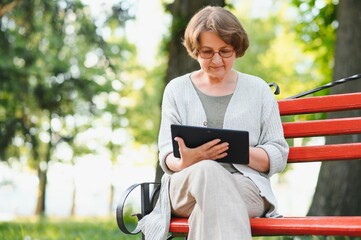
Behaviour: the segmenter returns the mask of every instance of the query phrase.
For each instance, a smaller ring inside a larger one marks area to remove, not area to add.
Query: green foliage
[[[113,131],[121,129],[126,132],[127,122],[131,122],[132,115],[127,109],[136,106],[141,93],[133,86],[137,78],[126,73],[131,71],[145,72],[137,64],[135,47],[127,41],[121,33],[124,22],[129,15],[123,5],[116,5],[109,16],[105,14],[95,21],[88,6],[83,5],[80,1],[49,1],[45,0],[29,1],[14,1],[0,6],[1,19],[0,36],[0,111],[0,160],[10,163],[21,163],[21,167],[29,166],[45,177],[48,166],[54,161],[69,161],[73,164],[77,156],[98,151],[99,147],[108,146],[114,160],[121,150],[121,142],[113,142],[113,138],[97,139],[99,143],[91,145],[83,142],[79,136],[96,127],[111,129],[111,136]],[[46,181],[40,177],[40,193],[44,195]],[[70,157],[63,153],[64,148],[69,149]],[[106,117],[111,121],[103,121]]]
[[[117,228],[115,219],[82,219],[84,220],[67,219],[55,220],[44,219],[33,221],[25,220],[21,220],[14,222],[0,223],[0,239],[15,240],[25,239],[50,240],[103,240],[140,239],[140,235],[130,236],[132,235],[125,235]]]
[[[157,141],[158,132],[160,121],[160,108],[162,93],[164,86],[164,77],[165,73],[164,66],[166,65],[160,65],[160,66],[146,72],[138,72],[138,82],[144,86],[140,90],[137,101],[133,108],[129,108],[129,114],[132,115],[132,120],[129,124],[130,130],[136,141],[143,144],[153,144]]]
[[[313,54],[315,60],[314,61],[313,67],[319,69],[319,70],[323,77],[323,83],[331,82],[332,76],[332,72],[334,64],[334,52],[336,37],[336,31],[338,24],[336,17],[339,0],[291,0],[290,2],[297,7],[298,11],[297,23],[295,26],[295,30],[299,36],[297,41],[301,42],[305,51]]]
[[[235,68],[247,73],[259,76],[268,82],[275,82],[280,86],[281,94],[276,98],[280,99],[294,95],[301,92],[309,90],[315,87],[320,86],[325,79],[323,72],[318,68],[314,64],[317,58],[317,53],[306,51],[304,42],[298,40],[298,34],[294,31],[295,25],[294,19],[288,15],[295,9],[285,1],[278,1],[273,10],[267,17],[255,18],[249,15],[246,7],[241,12],[237,13],[249,36],[250,40],[250,46],[246,53],[246,55],[237,61]]]
[[[0,51],[2,58],[0,65],[1,88],[0,97],[0,124],[0,146],[3,160],[7,160],[7,156],[20,156],[23,151],[33,151],[32,159],[35,168],[41,161],[47,161],[44,157],[47,148],[51,147],[64,140],[74,139],[74,126],[66,125],[66,117],[77,115],[90,116],[101,113],[100,109],[94,102],[94,97],[103,92],[112,91],[110,82],[120,70],[126,68],[123,59],[129,60],[134,53],[134,48],[121,39],[108,43],[99,33],[87,8],[77,1],[64,1],[60,3],[55,1],[25,1],[18,3],[13,9],[2,16],[1,21],[0,43],[2,47]],[[67,130],[53,128],[54,121],[60,122]],[[18,139],[18,143],[13,144],[14,139]],[[7,149],[8,155],[5,155]]]

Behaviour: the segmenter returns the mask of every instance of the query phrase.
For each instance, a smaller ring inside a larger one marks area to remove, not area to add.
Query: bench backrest
[[[323,113],[350,110],[361,110],[361,92],[357,93],[341,94],[334,95],[282,100],[278,101],[281,116],[288,116],[315,113]],[[357,117],[337,118],[333,119],[297,121],[298,122],[283,122],[284,133],[286,138],[293,138],[338,135],[351,134],[361,134],[361,116],[355,116]],[[302,162],[327,161],[361,159],[361,142],[352,143],[333,144],[318,146],[301,146],[291,147],[288,160],[289,163]]]

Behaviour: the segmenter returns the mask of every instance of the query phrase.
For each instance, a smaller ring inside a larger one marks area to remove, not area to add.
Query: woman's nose
[[[221,55],[220,57],[219,53],[215,53],[213,57],[212,58],[212,62],[216,64],[220,63],[222,60]]]

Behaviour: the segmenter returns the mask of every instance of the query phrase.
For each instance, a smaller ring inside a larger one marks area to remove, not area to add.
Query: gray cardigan
[[[233,164],[235,168],[253,181],[259,189],[261,194],[271,203],[272,207],[265,216],[268,217],[277,217],[277,205],[275,197],[272,191],[269,178],[274,174],[282,171],[286,165],[289,148],[284,138],[277,102],[274,97],[266,82],[257,77],[238,72],[238,79],[236,87],[225,114],[224,123],[223,128],[244,130],[249,131],[250,142],[250,146],[263,148],[267,153],[270,159],[270,170],[267,174],[261,173],[244,165]],[[163,95],[162,110],[162,116],[158,143],[160,164],[165,173],[162,179],[162,186],[160,196],[156,206],[152,213],[143,218],[139,223],[139,227],[145,235],[146,239],[153,240],[165,239],[169,228],[170,212],[170,204],[168,192],[168,187],[170,176],[173,172],[167,168],[165,161],[166,155],[173,153],[170,128],[170,124],[178,124],[198,126],[202,126],[206,125],[206,115],[201,102],[193,85],[190,78],[190,73],[172,80],[166,87]]]
[[[260,194],[266,198],[274,207],[267,213],[267,217],[275,216],[277,203],[271,188],[269,179],[273,174],[281,172],[286,165],[289,147],[284,138],[277,102],[266,82],[257,77],[238,72],[238,79],[236,87],[225,114],[224,123],[223,128],[245,130],[249,132],[250,142],[250,146],[263,148],[267,153],[270,159],[270,171],[266,174],[261,173],[247,166],[243,165],[234,164],[234,167],[247,176],[257,185],[260,190]],[[201,102],[190,78],[190,74],[186,74],[171,81],[166,87],[163,98],[162,109],[162,118],[158,142],[159,148],[159,158],[162,169],[168,174],[172,174],[165,164],[165,157],[172,152],[172,146],[170,128],[170,124],[178,124],[200,126],[204,126],[206,122],[206,115]]]

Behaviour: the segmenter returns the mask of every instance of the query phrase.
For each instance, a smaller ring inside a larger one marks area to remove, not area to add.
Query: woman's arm
[[[248,166],[260,172],[266,173],[269,172],[270,168],[270,161],[268,155],[264,149],[255,147],[250,147],[249,154],[249,161],[250,159]]]

